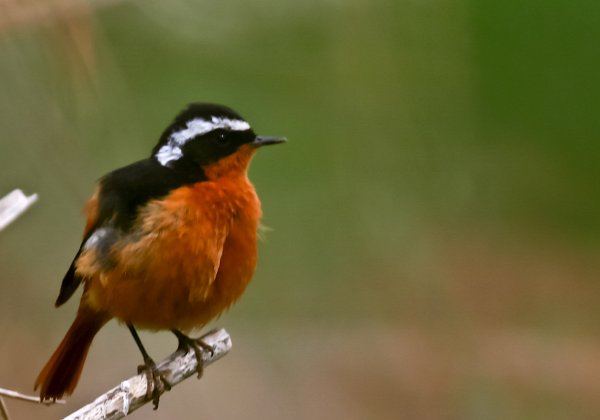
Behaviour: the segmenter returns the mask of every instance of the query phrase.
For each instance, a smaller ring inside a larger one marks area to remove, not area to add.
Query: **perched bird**
[[[246,121],[232,109],[221,105],[196,103],[181,112],[162,134],[150,157],[109,173],[100,179],[96,190],[85,206],[86,222],[82,243],[63,280],[55,306],[60,306],[69,299],[82,282],[84,287],[76,318],[35,382],[42,400],[55,400],[74,391],[94,336],[110,319],[115,318],[128,326],[145,360],[142,369],[147,375],[149,395],[157,408],[161,392],[169,387],[144,348],[135,329],[170,330],[177,336],[180,348],[195,349],[201,374],[200,348],[206,345],[185,335],[190,330],[201,327],[232,305],[243,293],[253,274],[257,258],[257,230],[261,216],[261,204],[246,172],[252,158],[258,147],[285,142],[284,138],[256,135]]]

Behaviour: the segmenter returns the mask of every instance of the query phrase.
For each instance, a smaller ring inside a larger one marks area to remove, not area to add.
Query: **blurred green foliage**
[[[47,354],[65,328],[77,302],[66,310],[51,312],[61,278],[77,247],[83,221],[78,212],[93,188],[93,181],[105,172],[147,156],[164,127],[184,105],[195,100],[224,103],[241,112],[260,134],[287,135],[287,145],[261,151],[250,170],[264,206],[266,227],[256,279],[227,322],[251,331],[269,328],[350,331],[357,347],[372,328],[424,334],[424,366],[434,366],[431,389],[405,382],[389,363],[373,376],[392,396],[381,401],[366,399],[356,413],[378,413],[376,418],[395,418],[403,410],[410,418],[584,418],[599,406],[568,388],[548,389],[534,368],[523,376],[478,369],[465,360],[499,330],[515,333],[499,345],[509,354],[533,348],[520,333],[530,329],[535,340],[548,335],[567,340],[554,360],[561,361],[570,354],[571,337],[597,339],[597,259],[600,232],[600,2],[566,1],[104,1],[76,15],[7,26],[0,37],[0,195],[16,187],[40,194],[40,202],[22,219],[0,234],[0,329],[9,331],[15,325],[42,337]],[[260,363],[286,363],[304,350],[274,344],[279,354]],[[366,384],[349,362],[339,383]],[[600,388],[571,369],[569,378],[591,392]],[[600,355],[598,341],[583,341]],[[59,316],[65,327],[49,329]],[[509,371],[515,359],[501,357]],[[302,375],[304,365],[286,375]],[[554,348],[541,338],[540,349]]]

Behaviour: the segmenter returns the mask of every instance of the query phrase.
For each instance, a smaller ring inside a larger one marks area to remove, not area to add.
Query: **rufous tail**
[[[103,314],[96,312],[84,307],[80,307],[77,316],[61,342],[36,379],[34,389],[40,388],[40,400],[55,400],[73,392],[78,382],[88,352],[93,339],[100,328],[111,318]]]

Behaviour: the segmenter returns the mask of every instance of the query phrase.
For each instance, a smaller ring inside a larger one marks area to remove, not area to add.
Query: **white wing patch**
[[[163,145],[155,155],[156,159],[160,162],[161,165],[166,166],[169,162],[180,159],[183,155],[181,148],[189,141],[195,137],[219,129],[224,129],[232,131],[245,131],[250,129],[250,125],[246,121],[213,116],[210,120],[199,118],[194,119],[186,123],[186,128],[175,132],[170,135],[167,144]]]
[[[86,241],[83,246],[83,250],[85,251],[93,247],[95,247],[103,240],[112,233],[112,229],[106,228],[100,228],[96,230]]]

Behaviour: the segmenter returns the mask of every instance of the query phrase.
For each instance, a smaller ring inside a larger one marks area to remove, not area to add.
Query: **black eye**
[[[230,141],[230,138],[224,133],[219,133],[215,138],[215,142],[220,146],[225,146],[229,145]]]

